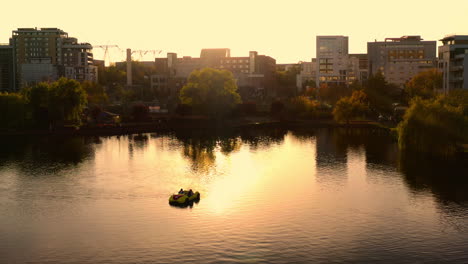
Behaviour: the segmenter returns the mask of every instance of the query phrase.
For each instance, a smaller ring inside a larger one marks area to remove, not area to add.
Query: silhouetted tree
[[[234,107],[242,101],[237,90],[237,86],[234,78],[231,72],[224,70],[218,70],[210,68],[205,68],[201,70],[196,70],[191,73],[188,79],[188,83],[180,90],[180,99],[182,103],[192,106],[196,112],[220,118],[231,112]]]

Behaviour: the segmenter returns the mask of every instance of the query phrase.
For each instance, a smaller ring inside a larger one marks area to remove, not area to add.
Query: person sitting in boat
[[[188,195],[189,197],[193,195],[193,192],[191,188],[188,192]]]
[[[181,188],[178,193],[179,194],[183,194],[184,192],[183,188]]]

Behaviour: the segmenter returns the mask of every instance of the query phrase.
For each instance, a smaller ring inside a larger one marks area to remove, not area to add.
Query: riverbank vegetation
[[[83,111],[87,104],[86,93],[79,82],[70,79],[62,78],[57,81],[50,83],[41,83],[24,89],[19,93],[6,93],[0,94],[0,128],[12,129],[19,128],[36,127],[43,128],[55,125],[80,125]]]
[[[447,95],[441,95],[433,98],[423,99],[420,97],[416,97],[410,102],[410,106],[403,117],[403,121],[399,123],[397,130],[398,132],[398,140],[400,148],[429,154],[439,156],[451,156],[458,152],[461,148],[462,144],[468,142],[468,91],[460,90],[453,91]]]
[[[142,70],[143,65],[136,63],[136,86],[124,88],[125,82],[125,68],[121,65],[107,68],[98,84],[86,82],[80,83],[73,80],[62,78],[55,82],[37,84],[23,89],[17,93],[0,93],[0,129],[8,131],[27,129],[39,129],[48,130],[61,127],[86,125],[91,128],[115,126],[112,120],[117,119],[124,124],[160,125],[164,120],[172,124],[178,123],[189,128],[191,123],[210,124],[209,126],[236,124],[235,126],[273,122],[333,126],[349,126],[355,123],[373,125],[377,121],[396,132],[400,147],[436,155],[450,155],[460,150],[460,146],[468,142],[466,137],[467,99],[466,90],[452,91],[447,95],[441,95],[442,75],[436,70],[419,73],[403,87],[399,87],[386,81],[384,75],[379,72],[361,83],[356,81],[347,86],[335,84],[321,84],[317,87],[313,81],[308,80],[302,92],[296,90],[293,78],[299,69],[293,68],[287,71],[276,73],[276,84],[265,88],[277,97],[264,97],[260,100],[255,100],[250,97],[243,102],[233,74],[228,71],[209,68],[194,71],[173,95],[173,108],[163,101],[157,99],[157,91],[150,96],[146,96],[145,87],[149,85],[147,76],[151,73],[151,69]],[[111,120],[109,124],[102,125],[102,120]],[[289,92],[278,92],[285,88]]]

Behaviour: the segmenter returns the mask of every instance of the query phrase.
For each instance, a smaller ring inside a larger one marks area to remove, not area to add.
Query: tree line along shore
[[[401,149],[409,150],[437,156],[450,156],[465,150],[468,142],[468,90],[454,90],[445,95],[438,92],[442,79],[441,74],[434,70],[418,74],[402,89],[386,82],[384,76],[378,73],[363,83],[354,83],[348,87],[333,86],[324,84],[317,88],[314,84],[307,85],[302,93],[276,97],[266,101],[243,101],[233,76],[229,71],[206,68],[192,72],[179,94],[176,105],[171,109],[162,109],[160,104],[153,104],[132,98],[133,91],[123,91],[119,101],[112,97],[102,84],[86,82],[80,83],[74,80],[62,78],[54,82],[45,82],[26,87],[15,93],[0,93],[0,135],[56,134],[73,135],[96,135],[138,133],[179,129],[210,129],[224,127],[236,128],[267,127],[306,127],[359,128],[379,131],[386,130],[394,134]]]

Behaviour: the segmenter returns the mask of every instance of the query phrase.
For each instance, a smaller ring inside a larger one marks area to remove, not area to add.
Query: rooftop
[[[458,40],[468,40],[468,35],[447,35],[442,39],[439,40],[441,41]]]
[[[403,36],[399,38],[385,38],[385,42],[391,41],[392,42],[412,41],[422,41],[423,39],[418,35],[414,35],[412,36]]]

